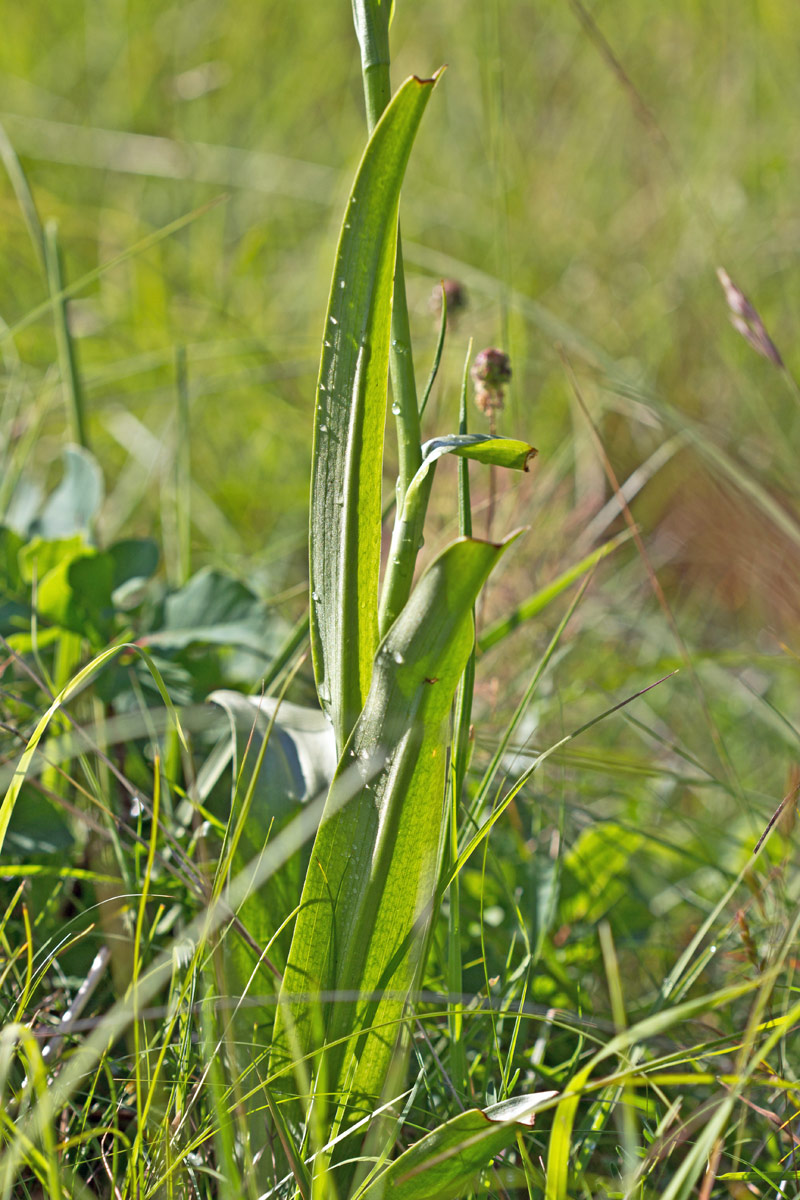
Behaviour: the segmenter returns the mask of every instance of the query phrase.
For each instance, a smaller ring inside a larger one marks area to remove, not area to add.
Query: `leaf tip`
[[[513,530],[496,545],[506,548],[525,534],[529,532],[531,527],[530,525],[524,525]]]
[[[432,76],[428,78],[412,75],[412,77],[420,86],[435,86],[447,68],[447,64],[444,64],[436,70]]]

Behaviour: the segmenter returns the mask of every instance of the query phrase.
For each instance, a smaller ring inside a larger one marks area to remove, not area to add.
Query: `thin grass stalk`
[[[625,1190],[629,1192],[634,1185],[636,1165],[640,1158],[640,1140],[633,1089],[628,1085],[620,1088],[614,1098],[613,1104],[607,1106],[608,1111],[619,1105],[619,1134],[622,1145],[622,1163]],[[628,1025],[624,999],[624,992],[619,963],[611,927],[606,919],[600,923],[598,932],[616,1034],[622,1034]],[[637,1065],[641,1057],[640,1048],[633,1046],[629,1054],[620,1055],[622,1069]]]
[[[236,1145],[234,1123],[225,1100],[226,1083],[221,1059],[217,1052],[219,1044],[219,1025],[215,1000],[219,985],[213,973],[213,965],[207,965],[204,972],[204,992],[200,1006],[200,1035],[204,1059],[207,1064],[206,1084],[216,1117],[214,1124],[214,1142],[216,1150],[218,1167],[224,1174],[227,1186],[232,1195],[242,1195],[244,1191],[236,1156]]]
[[[33,325],[62,302],[79,294],[112,269],[143,253],[206,214],[225,200],[226,196],[219,196],[210,201],[154,231],[120,253],[50,295],[48,299],[30,309],[12,325],[0,325],[0,345],[12,341],[19,332]]]
[[[83,391],[81,385],[73,339],[69,327],[62,258],[59,244],[57,222],[50,220],[45,227],[45,250],[49,290],[52,298],[58,357],[71,440],[85,449],[89,448],[86,426]]]
[[[154,767],[153,817],[150,840],[138,908],[132,950],[132,968],[131,1001],[133,1010],[132,1033],[133,1042],[136,1098],[137,1130],[131,1154],[131,1170],[138,1173],[137,1187],[144,1187],[141,1161],[144,1131],[147,1121],[147,1107],[142,1075],[143,1071],[147,1073],[146,1090],[149,1098],[151,1090],[149,1051],[149,1040],[147,1022],[141,1018],[138,990],[143,961],[142,940],[147,901],[155,856],[158,832],[158,819],[160,804],[160,763],[157,758]]]
[[[530,682],[517,707],[485,772],[469,810],[467,828],[477,828],[481,809],[486,804],[495,777],[504,757],[508,751],[511,741],[527,710],[540,681],[560,642],[565,628],[581,601],[593,576],[589,575],[583,582],[555,631],[533,674]],[[499,799],[499,792],[503,786],[501,782],[495,800]]]
[[[191,462],[189,396],[186,348],[180,344],[176,349],[175,362],[177,410],[177,441],[175,463],[175,513],[178,559],[178,581],[181,586],[189,579],[191,572]]]
[[[443,282],[441,288],[441,313],[439,335],[430,373],[421,398],[419,408],[419,416],[421,421],[428,403],[439,370],[447,328],[447,298]]]
[[[40,265],[46,274],[48,273],[46,244],[44,232],[33,195],[24,170],[4,126],[0,123],[0,157],[6,170]]]
[[[561,747],[569,743],[588,730],[672,677],[677,671],[671,672],[601,712],[539,753],[531,764],[517,779],[510,789],[460,853],[458,860],[454,865],[451,874],[443,883],[444,890],[448,886],[453,876],[465,866],[467,861],[485,838],[499,818],[539,767]]]
[[[284,670],[288,667],[294,657],[304,648],[309,635],[309,613],[307,609],[289,632],[267,668],[261,683],[265,696],[269,694]]]

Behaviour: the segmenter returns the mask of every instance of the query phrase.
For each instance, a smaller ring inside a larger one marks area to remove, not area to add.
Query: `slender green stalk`
[[[401,496],[398,478],[397,496],[391,503],[398,505],[379,613],[379,633],[384,636],[408,598],[414,574],[417,552],[422,543],[423,527],[433,479],[433,470],[424,482],[424,488],[416,498],[415,505],[406,505],[406,500],[411,500],[409,483]],[[446,331],[447,317],[446,295],[442,287],[442,311],[439,337],[430,374],[419,407],[419,416],[421,420],[430,396],[440,365]],[[386,515],[392,506],[387,506]]]
[[[473,646],[458,693],[456,717],[455,778],[457,783],[459,800],[466,773],[468,758],[470,728],[475,675],[475,649]],[[462,537],[472,537],[472,520],[469,479],[469,460],[459,457],[458,475],[459,529]],[[472,340],[470,340],[465,364],[460,401],[459,434],[467,434],[467,397],[469,369],[472,353]]]
[[[271,689],[296,654],[304,647],[309,635],[309,614],[307,610],[298,620],[286,636],[283,643],[270,663],[260,684],[265,694],[269,694]]]
[[[26,176],[12,143],[4,127],[0,123],[0,159],[5,167],[40,265],[47,272],[47,254],[44,233],[35,201]]]
[[[398,446],[397,511],[400,522],[407,491],[422,462],[420,424],[405,284],[401,239],[398,231],[395,271],[389,364]],[[354,21],[361,52],[362,72],[368,127],[371,134],[391,95],[389,37],[390,6],[387,0],[353,0]],[[403,606],[410,592],[430,487],[428,483],[428,495],[420,496],[421,504],[413,513],[413,526],[397,538],[387,564],[384,589],[391,597],[382,607],[382,612],[396,615]],[[383,637],[388,627],[381,621],[380,632]]]
[[[423,416],[439,370],[447,328],[447,301],[445,288],[442,284],[441,291],[441,301],[442,305],[440,323],[440,330],[431,370],[420,401],[419,410],[420,421]]]
[[[69,329],[62,261],[58,237],[57,222],[50,220],[45,227],[45,251],[48,280],[53,306],[59,363],[67,410],[67,416],[71,439],[85,449],[90,448],[85,423],[84,405],[73,340]]]
[[[390,69],[389,30],[391,10],[389,0],[353,0],[353,16],[361,54],[362,72],[368,127],[371,134],[391,96]]]
[[[398,496],[404,496],[410,482],[421,464],[421,433],[405,285],[401,238],[398,227],[398,236],[394,288],[389,365],[393,399],[392,410],[395,414],[398,442]]]
[[[184,346],[177,346],[175,359],[176,377],[178,438],[175,462],[176,510],[176,523],[179,583],[183,585],[191,575],[191,474],[189,396],[186,351]]]
[[[463,990],[461,946],[461,921],[460,878],[458,874],[453,877],[449,890],[448,953],[448,989],[451,998],[448,1007],[448,1022],[450,1037],[450,1067],[454,1085],[463,1096],[467,1094],[469,1081],[463,1035],[463,1006],[460,1001]],[[475,677],[475,649],[474,645],[457,692],[454,719],[454,731],[450,778],[450,862],[455,863],[458,858],[458,817],[469,755],[469,738]],[[467,459],[459,458],[458,469],[459,528],[461,536],[470,537],[472,532],[472,520],[469,484],[469,464]],[[472,343],[470,339],[464,370],[460,404],[459,434],[467,434],[467,392]]]

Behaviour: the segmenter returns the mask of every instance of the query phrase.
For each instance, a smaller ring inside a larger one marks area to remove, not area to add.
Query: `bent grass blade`
[[[15,805],[40,742],[54,716],[62,706],[79,693],[91,680],[97,671],[109,661],[124,652],[131,652],[140,656],[148,668],[169,713],[184,748],[188,750],[187,742],[176,711],[160,673],[148,654],[142,647],[132,643],[121,643],[108,648],[78,672],[57,695],[38,723],[16,767],[0,809],[0,846],[1,850]]]

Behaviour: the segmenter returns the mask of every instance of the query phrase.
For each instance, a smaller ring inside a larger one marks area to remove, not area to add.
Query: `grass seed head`
[[[475,389],[475,400],[479,409],[491,418],[504,407],[504,386],[511,378],[512,374],[509,356],[495,348],[488,348],[481,351],[476,357],[471,369],[471,375]]]
[[[729,310],[732,325],[739,333],[757,352],[779,368],[783,368],[784,364],[779,351],[770,337],[757,311],[742,291],[735,285],[726,271],[720,267],[717,271],[717,276],[722,287]]]

